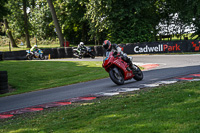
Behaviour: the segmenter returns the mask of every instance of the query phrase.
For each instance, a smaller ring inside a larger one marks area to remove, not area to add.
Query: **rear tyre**
[[[143,73],[139,67],[137,66],[135,64],[135,67],[137,67],[137,71],[135,72],[134,73],[135,76],[133,78],[138,81],[141,81],[143,78]]]
[[[124,83],[124,77],[120,70],[118,68],[114,67],[115,68],[110,69],[109,74],[110,77],[113,82],[118,85],[123,85]]]

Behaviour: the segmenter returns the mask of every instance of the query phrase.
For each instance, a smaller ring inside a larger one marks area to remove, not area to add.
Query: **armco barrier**
[[[96,56],[102,56],[103,54],[103,50],[102,46],[94,46],[94,48]]]
[[[4,60],[22,60],[26,59],[26,52],[24,49],[23,51],[19,51],[7,52],[3,52],[3,56]]]
[[[66,59],[68,57],[70,57],[68,58],[73,57],[73,51],[71,47],[67,47],[63,48],[65,49],[65,55]]]
[[[52,52],[51,58],[58,58],[58,53],[57,48],[52,48],[53,54]]]
[[[65,55],[65,49],[63,48],[57,48],[58,58],[65,58],[66,53]]]
[[[140,43],[136,43],[120,44],[121,47],[123,47],[123,51],[128,54],[141,54],[160,53],[171,53],[190,52],[200,52],[200,41],[198,40],[185,40],[183,41],[164,41],[160,42]],[[72,47],[66,47],[64,48],[52,48],[42,49],[44,53],[44,55],[48,56],[50,53],[50,57],[53,58],[69,58],[73,57]],[[26,52],[24,49],[23,51],[3,52],[2,51],[4,59],[5,60],[22,60],[26,59]],[[103,54],[103,50],[102,46],[95,46],[90,48],[94,49],[96,57],[97,56],[102,56]]]

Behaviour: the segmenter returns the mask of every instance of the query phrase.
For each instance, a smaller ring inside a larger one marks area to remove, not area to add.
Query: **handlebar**
[[[114,52],[113,55],[114,58],[122,56],[120,55],[122,54],[118,54],[117,52]]]

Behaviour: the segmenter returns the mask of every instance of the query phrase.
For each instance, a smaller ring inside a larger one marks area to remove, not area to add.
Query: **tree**
[[[51,0],[47,0],[47,1],[49,5],[49,9],[50,7],[51,12],[55,27],[56,27],[56,31],[58,35],[60,43],[60,47],[62,47],[64,44],[64,40],[61,30],[57,17],[53,4]]]
[[[87,4],[86,6],[87,8],[86,16],[88,20],[90,28],[89,34],[91,35],[91,39],[94,39],[95,41],[95,46],[98,42],[99,45],[107,36],[111,35],[110,34],[108,30],[109,30],[109,25],[110,27],[113,23],[109,19],[110,12],[112,8],[111,2],[112,4],[112,0],[97,0],[99,1],[94,0],[90,0]]]
[[[88,34],[89,30],[89,26],[87,18],[85,16],[86,11],[86,7],[88,0],[56,0],[54,3],[54,7],[61,26],[62,32],[65,38],[66,39],[71,42],[74,43],[78,43],[81,41],[85,42],[87,45],[89,38]]]
[[[31,8],[31,12],[29,19],[30,24],[32,25],[31,30],[31,35],[38,38],[39,39],[51,39],[56,37],[56,35],[54,31],[54,25],[52,20],[51,13],[49,9],[48,4],[46,0],[37,0],[35,6]]]
[[[27,48],[31,48],[30,39],[29,40],[30,36],[29,38],[28,24],[27,10],[27,1],[25,0],[23,0],[23,7],[24,19],[25,33],[26,42]]]
[[[7,19],[5,18],[4,17],[4,21],[6,32],[7,33],[9,38],[11,42],[12,47],[18,47],[16,44],[11,32],[10,28],[9,28]]]
[[[8,12],[8,10],[5,5],[7,2],[7,0],[0,0],[0,8],[1,6],[0,11],[0,20],[4,19],[3,18],[3,16],[5,16]]]
[[[19,0],[17,1],[13,0],[9,0],[6,6],[10,11],[7,15],[6,18],[9,24],[10,29],[12,29],[12,31],[14,38],[21,39],[23,37],[27,38],[26,39],[27,48],[29,48],[31,47],[29,37],[30,24],[28,20],[28,11],[30,4],[30,2],[25,0]]]
[[[160,19],[159,12],[155,11],[157,10],[156,4],[157,0],[152,0],[148,1],[144,0],[137,1],[139,0],[125,0],[121,1],[111,0],[90,0],[88,4],[87,5],[87,17],[90,21],[90,34],[98,40],[100,41],[101,39],[102,38],[111,40],[112,42],[119,43],[142,42],[155,40],[156,32],[157,32],[156,27],[157,23],[158,24]]]

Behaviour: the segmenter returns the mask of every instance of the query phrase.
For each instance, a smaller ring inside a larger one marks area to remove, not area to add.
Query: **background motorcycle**
[[[34,53],[29,50],[26,50],[27,54],[26,56],[28,60],[30,60],[38,58],[42,60],[46,59],[45,58],[43,54],[43,51],[40,49],[39,49]]]
[[[104,60],[102,65],[104,69],[108,72],[110,77],[112,81],[118,85],[120,85],[124,84],[124,81],[127,80],[132,79],[132,78],[138,81],[142,80],[143,78],[143,73],[137,65],[135,65],[133,66],[137,69],[135,70],[134,71],[129,68],[130,69],[126,69],[130,66],[124,61],[123,61],[121,57],[115,53],[111,51],[112,52],[107,53],[107,57]]]
[[[79,58],[80,59],[83,57],[91,57],[93,60],[95,57],[95,56],[93,52],[93,51],[94,50],[89,47],[85,47],[81,49],[81,53],[77,48],[73,49],[73,54],[74,56]]]

